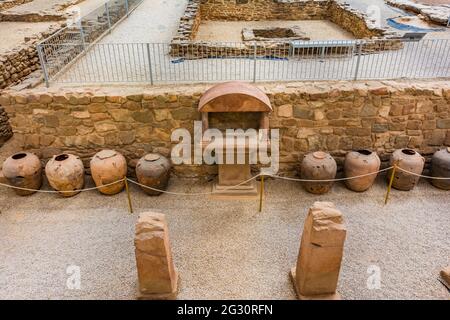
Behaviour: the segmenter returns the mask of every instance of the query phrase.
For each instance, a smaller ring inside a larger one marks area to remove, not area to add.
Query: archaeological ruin
[[[450,87],[450,5],[437,0],[0,0],[0,243],[0,299],[235,300],[282,300],[350,300],[449,299],[449,290]]]

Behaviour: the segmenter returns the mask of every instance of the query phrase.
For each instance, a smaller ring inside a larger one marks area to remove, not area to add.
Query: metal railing
[[[89,50],[89,46],[100,39],[109,32],[135,9],[144,0],[111,0],[106,2],[101,6],[82,17],[72,24],[64,28],[37,44],[37,48],[38,54],[43,71],[46,84],[49,87],[49,81],[65,67],[76,60],[78,56]]]
[[[75,35],[66,42],[57,44],[41,43],[40,48],[43,58],[44,71],[48,80],[57,83],[80,84],[109,83],[138,83],[213,82],[233,80],[254,81],[343,80],[419,78],[450,78],[450,39],[424,39],[420,41],[387,40],[335,41],[317,41],[295,42],[219,43],[199,42],[163,44],[151,43],[94,43],[88,45]]]

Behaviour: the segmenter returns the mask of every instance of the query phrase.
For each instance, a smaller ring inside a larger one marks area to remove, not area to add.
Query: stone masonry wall
[[[62,27],[58,23],[49,27],[49,29],[32,37],[28,38],[25,42],[12,49],[0,54],[0,89],[3,89],[20,81],[33,72],[39,69],[40,65],[39,59],[36,47],[37,42],[49,36],[58,31]]]
[[[9,120],[8,116],[4,110],[4,108],[0,107],[0,147],[13,135],[11,126],[10,125],[8,120]]]
[[[367,148],[376,150],[385,162],[394,149],[407,147],[416,149],[426,156],[430,156],[437,148],[450,145],[450,81],[420,82],[411,83],[403,82],[337,82],[317,83],[265,84],[260,86],[270,97],[274,110],[270,117],[270,128],[280,128],[281,166],[283,172],[293,171],[305,153],[318,150],[329,151],[340,163],[348,150]],[[199,100],[202,94],[209,86],[165,87],[119,95],[113,91],[91,93],[49,92],[24,91],[4,93],[0,98],[0,103],[9,115],[17,142],[26,150],[32,150],[46,159],[57,153],[64,151],[79,154],[88,166],[90,156],[104,148],[113,148],[124,153],[132,167],[138,158],[148,152],[159,152],[168,156],[172,146],[170,139],[172,130],[181,127],[192,131],[193,121],[202,118],[197,109]],[[215,173],[215,166],[177,166],[176,171],[180,174],[190,176]]]
[[[321,0],[299,1],[292,0],[288,1],[284,0],[249,0],[245,1],[233,0],[201,0],[200,10],[202,19],[209,20],[245,21],[260,20],[319,20],[327,18],[329,0]]]
[[[6,10],[14,7],[20,5],[33,1],[34,0],[3,0],[5,1],[0,1],[0,11]]]

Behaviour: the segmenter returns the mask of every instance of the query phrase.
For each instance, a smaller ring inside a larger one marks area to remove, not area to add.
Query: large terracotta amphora
[[[125,178],[127,173],[127,165],[125,157],[115,150],[102,150],[93,156],[90,163],[92,177],[100,192],[107,195],[113,195],[122,191],[125,185],[125,181],[115,182]]]
[[[168,183],[170,175],[171,163],[168,159],[163,156],[159,154],[147,154],[139,160],[136,166],[136,172],[137,178],[139,183],[152,188],[160,190],[166,190]],[[142,187],[142,190],[149,195],[160,195],[161,192],[147,188]]]
[[[27,152],[21,152],[13,155],[6,159],[3,165],[2,170],[4,177],[6,178],[10,185],[21,188],[32,189],[28,190],[14,189],[15,193],[19,195],[24,196],[32,194],[36,192],[31,190],[40,190],[43,181],[42,172],[42,165],[39,158],[35,154]]]
[[[399,149],[395,150],[390,159],[390,166],[394,166],[394,164],[401,169],[396,169],[394,177],[392,186],[396,189],[406,191],[412,190],[418,182],[420,177],[418,175],[422,174],[424,166],[425,160],[419,153],[414,150],[410,149]],[[387,177],[389,182],[392,174],[392,168],[388,173]],[[406,170],[407,172],[400,170],[402,169]]]
[[[85,179],[84,178],[85,172],[83,163],[79,157],[71,154],[60,154],[52,157],[46,164],[45,171],[49,183],[53,189],[60,192],[61,195],[65,197],[70,197],[79,193],[79,190],[83,188]]]
[[[304,158],[301,164],[300,171],[300,175],[302,179],[313,180],[326,180],[335,179],[337,170],[337,166],[336,162],[330,154],[320,151],[317,152],[309,153]],[[322,194],[327,193],[331,188],[334,182],[330,182],[303,182],[303,185],[306,191],[315,194]]]
[[[344,164],[344,169],[345,177],[348,178],[362,176],[362,177],[346,180],[345,181],[346,186],[352,191],[361,192],[368,190],[373,184],[377,176],[377,172],[379,171],[381,163],[380,159],[376,153],[369,150],[358,150],[349,152],[346,156]]]
[[[441,179],[432,179],[431,182],[435,187],[446,190],[450,190],[450,147],[438,151],[433,155],[431,163],[431,176],[435,177],[448,178],[447,180]]]

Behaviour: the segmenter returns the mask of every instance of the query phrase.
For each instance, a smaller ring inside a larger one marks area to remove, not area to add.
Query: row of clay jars
[[[68,197],[78,194],[85,184],[84,173],[84,167],[80,158],[70,154],[60,154],[52,157],[48,162],[45,168],[45,172],[50,186],[64,196]],[[18,195],[31,195],[42,186],[42,165],[38,157],[31,153],[22,152],[13,155],[4,162],[2,170],[4,176],[11,185],[22,189],[14,189]],[[125,182],[121,180],[127,175],[127,166],[126,159],[119,153],[113,150],[104,150],[94,155],[90,163],[93,180],[101,193],[111,195],[121,192],[125,186]],[[140,159],[136,169],[139,182],[146,186],[160,190],[165,190],[168,183],[171,165],[169,159],[157,154],[149,154]],[[156,195],[161,193],[147,188],[141,188],[149,194]]]
[[[381,161],[376,153],[368,150],[360,150],[349,152],[346,156],[344,167],[344,173],[347,178],[356,177],[360,177],[346,180],[346,186],[351,190],[359,192],[365,191],[373,185],[380,167]],[[300,175],[302,179],[311,180],[331,180],[335,179],[337,170],[337,164],[330,154],[321,151],[307,154],[302,161]],[[333,181],[327,181],[319,182],[307,181],[302,184],[308,192],[315,194],[323,194],[329,191],[333,185]]]
[[[104,150],[94,155],[90,163],[92,176],[95,183],[101,193],[108,195],[112,195],[122,191],[125,185],[125,181],[113,183],[126,177],[127,171],[127,165],[125,157],[119,153],[113,150]],[[166,190],[170,174],[171,164],[169,160],[161,155],[157,154],[148,154],[140,159],[136,166],[136,173],[138,181],[142,186],[143,191],[150,195],[158,195],[162,192],[156,190]]]

